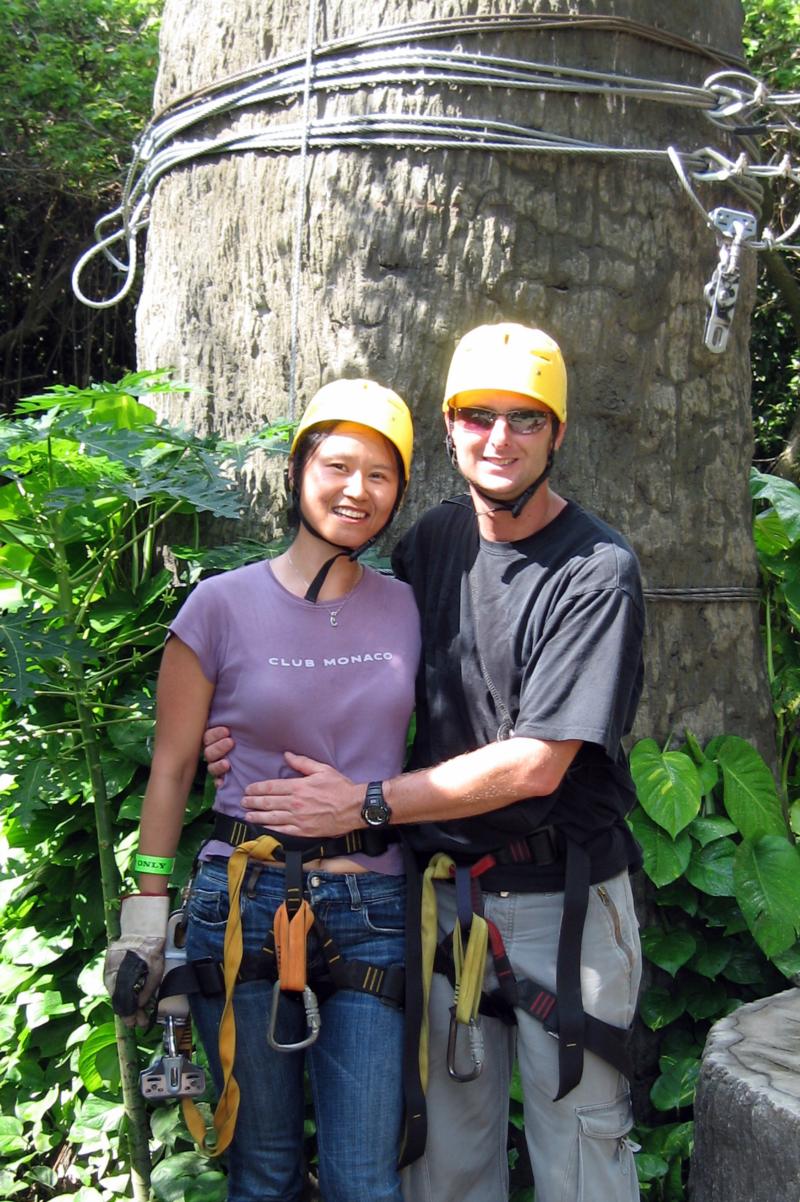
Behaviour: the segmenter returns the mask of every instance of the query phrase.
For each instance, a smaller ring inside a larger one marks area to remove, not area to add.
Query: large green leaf
[[[702,892],[714,896],[731,897],[735,895],[733,872],[733,862],[737,848],[731,839],[726,838],[715,841],[705,847],[700,848],[696,847],[693,851],[686,869],[686,876],[690,883]]]
[[[116,1035],[114,1023],[106,1023],[92,1030],[88,1037],[82,1044],[78,1059],[78,1068],[79,1074],[87,1090],[91,1093],[95,1093],[103,1087],[105,1078],[98,1065],[98,1056],[103,1050],[116,1045]]]
[[[692,841],[686,832],[681,832],[674,841],[665,831],[650,820],[641,808],[637,807],[629,817],[628,822],[633,833],[642,848],[644,867],[646,873],[656,886],[663,886],[679,879],[685,871],[691,855]]]
[[[669,991],[655,986],[645,992],[640,1001],[640,1016],[645,1024],[653,1030],[660,1030],[676,1020],[686,1009],[684,1000],[680,992]]]
[[[734,866],[734,878],[737,900],[754,938],[767,956],[777,955],[788,950],[794,943],[800,931],[800,851],[785,838],[769,835],[753,840],[746,840],[739,849]]]
[[[660,927],[649,927],[641,931],[642,948],[647,958],[674,977],[676,972],[691,958],[696,949],[695,937],[688,931],[675,930],[667,931]]]
[[[672,751],[662,752],[655,740],[645,739],[635,745],[630,756],[630,765],[640,804],[652,820],[674,837],[690,823],[699,812],[703,791],[697,767],[689,756],[682,752]]]
[[[731,820],[723,815],[713,815],[709,817],[699,817],[692,822],[688,829],[689,833],[694,840],[703,847],[717,839],[736,833],[738,828]]]
[[[723,773],[724,789],[723,799],[727,812],[745,838],[754,838],[768,834],[782,835],[787,832],[774,780],[768,767],[757,751],[745,740],[736,736],[727,736],[718,747],[717,758]]]
[[[730,960],[734,950],[729,939],[707,935],[703,937],[698,934],[696,938],[697,946],[695,953],[688,962],[688,967],[695,972],[711,980],[715,980],[723,970]]]
[[[650,1092],[650,1097],[655,1107],[660,1111],[676,1110],[691,1104],[694,1097],[701,1062],[695,1057],[670,1063],[654,1084]]]
[[[750,477],[750,494],[755,499],[767,500],[777,514],[792,544],[797,543],[800,539],[800,490],[792,481],[775,475],[763,473],[753,468]]]
[[[698,977],[683,982],[683,999],[687,1010],[695,1020],[710,1019],[715,1019],[722,1016],[726,1009],[728,994],[723,984]]]

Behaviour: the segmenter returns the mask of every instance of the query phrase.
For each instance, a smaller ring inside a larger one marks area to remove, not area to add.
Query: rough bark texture
[[[695,1143],[690,1182],[690,1202],[796,1202],[800,1195],[800,990],[794,989],[744,1006],[715,1025],[707,1040],[695,1104]]]
[[[555,476],[556,486],[625,531],[639,551],[648,588],[756,584],[746,483],[750,454],[748,323],[755,267],[748,256],[730,349],[717,357],[703,350],[704,286],[717,262],[715,242],[665,164],[484,151],[357,148],[309,152],[297,340],[297,411],[322,383],[343,374],[367,374],[394,385],[413,405],[418,433],[414,483],[399,528],[458,485],[441,449],[440,396],[447,363],[456,339],[474,324],[503,318],[540,324],[560,341],[570,368],[571,425]],[[209,161],[173,172],[156,187],[138,323],[140,366],[171,365],[198,389],[180,411],[196,426],[238,435],[288,413],[294,237],[301,156],[247,153]],[[660,738],[689,726],[700,739],[724,732],[743,733],[769,752],[772,736],[754,603],[660,600],[650,605],[647,686],[637,730]],[[315,112],[401,109],[500,118],[611,145],[696,148],[721,139],[702,113],[669,105],[494,89],[410,87],[331,93],[312,107]],[[166,0],[157,105],[271,56],[305,49],[309,10],[286,0],[218,6],[215,0]],[[699,84],[719,64],[623,34],[562,31],[464,37],[464,49]],[[739,1],[662,3],[657,0],[564,3],[516,5],[515,12],[614,12],[737,53],[741,15]],[[319,6],[316,40],[442,15],[507,10],[493,3],[331,0]],[[248,478],[254,525],[271,530],[268,514],[277,473],[257,463]],[[719,190],[704,195],[710,204],[742,204]],[[302,107],[292,104],[275,119],[297,121]],[[245,113],[236,118],[247,129],[258,115]]]

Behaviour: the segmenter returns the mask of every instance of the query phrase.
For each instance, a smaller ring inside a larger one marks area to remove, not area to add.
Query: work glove
[[[106,954],[104,970],[104,982],[111,999],[113,1011],[123,1019],[127,1026],[149,1026],[156,994],[164,974],[164,950],[170,902],[167,895],[151,896],[135,894],[122,898],[120,917],[121,930],[119,939],[111,943]]]

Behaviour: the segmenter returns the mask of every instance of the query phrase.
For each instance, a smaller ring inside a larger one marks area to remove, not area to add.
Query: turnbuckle
[[[164,1054],[148,1068],[141,1071],[139,1077],[140,1092],[146,1099],[153,1100],[168,1098],[194,1097],[203,1093],[205,1089],[205,1075],[204,1070],[190,1061],[178,1050],[176,1031],[176,1019],[171,1014],[164,1019]]]
[[[318,1002],[315,994],[307,984],[303,989],[302,994],[305,1011],[308,1034],[304,1040],[294,1043],[284,1044],[279,1042],[276,1037],[276,1031],[281,992],[281,984],[279,979],[274,983],[268,1033],[268,1043],[275,1050],[282,1052],[291,1052],[301,1050],[311,1045],[317,1039],[321,1026],[321,1021]]]
[[[460,1083],[467,1083],[477,1078],[482,1071],[484,1059],[484,1043],[482,1030],[479,1021],[473,1018],[466,1024],[458,1023],[454,1006],[451,1011],[447,1050],[447,1067],[448,1075],[454,1080]],[[472,1066],[471,1070],[465,1073],[460,1072],[456,1065],[458,1038],[458,1027],[466,1025],[469,1050]]]

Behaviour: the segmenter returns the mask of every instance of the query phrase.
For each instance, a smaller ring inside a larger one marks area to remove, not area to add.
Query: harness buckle
[[[267,1037],[269,1045],[275,1050],[283,1052],[299,1051],[311,1045],[317,1039],[321,1026],[321,1019],[319,1011],[319,1005],[315,994],[307,984],[303,989],[302,994],[308,1032],[306,1038],[298,1042],[283,1044],[278,1041],[276,1035],[277,1022],[281,993],[281,985],[279,979],[274,983],[269,1024]]]
[[[482,1071],[484,1059],[484,1043],[482,1030],[479,1022],[471,1018],[467,1024],[458,1023],[454,1006],[451,1011],[447,1050],[447,1067],[448,1075],[454,1080],[460,1083],[467,1083],[477,1078]],[[458,1028],[466,1024],[469,1050],[472,1067],[468,1072],[461,1073],[456,1065],[458,1038]]]

